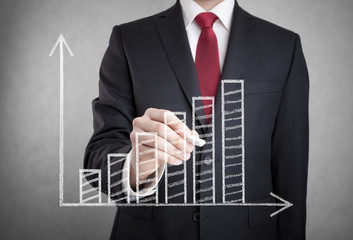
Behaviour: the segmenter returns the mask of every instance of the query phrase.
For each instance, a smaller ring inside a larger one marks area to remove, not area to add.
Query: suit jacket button
[[[194,212],[193,215],[193,219],[195,222],[199,222],[199,216],[200,218],[199,213],[200,212]]]
[[[212,164],[212,157],[210,155],[206,155],[203,159],[204,161],[204,165],[209,166],[213,165]]]

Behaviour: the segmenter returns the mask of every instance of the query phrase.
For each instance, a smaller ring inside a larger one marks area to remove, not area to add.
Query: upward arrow
[[[64,37],[61,33],[56,42],[49,55],[51,57],[58,45],[60,49],[60,122],[59,139],[60,137],[59,146],[59,163],[60,167],[59,174],[59,192],[60,192],[59,196],[59,200],[60,206],[63,206],[64,174],[64,52],[64,44],[68,51],[71,56],[74,56]]]

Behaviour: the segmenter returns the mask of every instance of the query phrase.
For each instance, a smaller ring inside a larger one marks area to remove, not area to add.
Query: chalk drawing
[[[59,46],[60,54],[60,66],[59,64],[60,74],[60,113],[59,122],[60,120],[59,135],[59,139],[60,137],[59,144],[59,202],[60,206],[63,206],[64,200],[63,202],[64,187],[63,189],[64,183],[64,46],[65,46],[71,56],[73,56],[73,54],[63,35],[61,34],[60,34],[54,46],[49,54],[50,58],[52,56],[56,48]]]
[[[222,140],[222,203],[215,202],[215,120],[214,97],[200,97],[196,96],[192,98],[192,129],[196,131],[207,129],[207,133],[199,133],[200,139],[195,138],[183,139],[193,143],[195,147],[193,154],[193,184],[193,203],[187,203],[186,161],[184,161],[182,170],[168,172],[168,167],[165,168],[165,203],[159,202],[158,193],[158,186],[152,195],[142,199],[136,198],[136,202],[130,202],[129,190],[121,188],[122,181],[129,181],[129,171],[126,179],[122,179],[121,174],[123,170],[113,170],[114,165],[121,163],[125,160],[127,154],[109,153],[107,157],[107,187],[108,202],[103,203],[101,198],[102,184],[102,171],[97,169],[79,169],[79,203],[64,203],[64,196],[64,70],[64,45],[71,56],[74,56],[63,35],[61,33],[49,54],[50,58],[58,46],[60,51],[60,78],[59,139],[59,206],[69,207],[89,206],[93,207],[106,206],[235,206],[264,207],[275,206],[281,208],[269,216],[273,217],[294,205],[290,202],[271,192],[270,195],[279,201],[279,203],[246,203],[245,198],[245,179],[244,104],[244,80],[221,80]],[[138,195],[140,184],[151,182],[157,183],[158,179],[157,173],[153,178],[148,178],[144,180],[139,180],[139,176],[157,171],[158,167],[157,144],[157,133],[136,133],[136,191]],[[165,116],[165,124],[174,124],[167,121],[167,114],[175,114],[182,122],[186,124],[186,112],[168,112]],[[155,161],[155,169],[147,171],[139,172],[140,165]],[[182,184],[184,191],[168,195],[168,189]],[[154,142],[154,149],[143,151],[139,151],[140,146],[149,142]],[[139,157],[154,151],[154,157],[149,160],[139,162]],[[226,168],[241,167],[241,173],[226,174]],[[195,159],[198,154],[203,155],[207,154],[212,157],[196,162]],[[197,172],[196,167],[202,164],[208,165],[209,169]],[[169,177],[182,175],[185,179],[170,182]],[[212,108],[211,114],[197,114],[198,110],[203,112],[205,108]],[[197,188],[197,184],[211,182],[211,187]],[[183,202],[172,203],[169,201],[183,195]],[[227,136],[230,131],[241,131],[237,136]],[[228,150],[241,152],[233,155],[226,154]],[[207,123],[197,125],[196,121],[201,121],[207,119]],[[141,141],[140,137],[148,136],[153,138]],[[211,101],[211,104],[203,105],[203,100]],[[208,175],[213,175],[209,178],[196,179]],[[231,199],[227,198],[238,195],[242,197]],[[236,181],[227,183],[231,178]],[[202,195],[202,198],[197,198],[197,194]],[[120,191],[114,191],[115,187]],[[181,132],[186,130],[180,128]],[[226,86],[230,86],[228,91]]]

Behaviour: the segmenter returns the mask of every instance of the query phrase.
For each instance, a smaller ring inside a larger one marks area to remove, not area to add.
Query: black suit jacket
[[[118,207],[112,232],[111,239],[211,239],[305,239],[307,171],[308,159],[308,99],[309,85],[306,65],[298,35],[253,16],[242,10],[235,1],[233,22],[225,61],[221,79],[244,79],[245,97],[245,160],[246,202],[276,202],[268,193],[273,192],[294,204],[291,208],[272,218],[268,215],[276,210],[274,207],[194,207]],[[148,107],[167,109],[174,111],[186,111],[188,117],[192,114],[191,102],[192,96],[201,96],[196,72],[185,30],[180,4],[178,1],[173,7],[159,14],[143,19],[114,27],[109,44],[101,65],[99,87],[99,97],[93,101],[94,132],[85,152],[84,167],[102,169],[103,175],[103,191],[106,192],[106,154],[115,152],[126,153],[132,148],[129,135],[132,130],[132,119],[142,115]],[[221,112],[220,90],[218,90],[215,105],[216,188],[221,189],[220,181],[221,151]],[[187,118],[187,124],[191,128],[191,117]],[[216,199],[220,199],[220,192],[216,192]],[[187,167],[192,169],[190,160]],[[191,197],[191,185],[188,189]]]

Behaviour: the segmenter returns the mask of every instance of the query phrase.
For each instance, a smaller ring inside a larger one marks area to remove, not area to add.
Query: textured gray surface
[[[172,0],[123,1],[119,0],[94,1],[90,0],[63,1],[59,0],[1,0],[0,5],[0,74],[0,105],[1,111],[0,138],[0,175],[2,186],[0,209],[0,239],[52,239],[108,239],[115,212],[115,208],[58,208],[58,152],[59,60],[57,51],[51,59],[47,56],[61,31],[76,55],[72,57],[65,53],[65,181],[65,202],[78,201],[78,170],[82,165],[83,151],[92,131],[92,117],[90,103],[97,94],[98,69],[113,25],[144,17],[165,9],[173,4]],[[240,0],[238,4],[252,13],[300,34],[311,77],[310,115],[311,125],[308,207],[308,239],[332,240],[351,239],[353,211],[350,205],[353,201],[352,177],[353,161],[352,152],[353,92],[353,52],[352,48],[353,4],[351,0],[330,1],[326,0],[284,0],[252,1]]]

